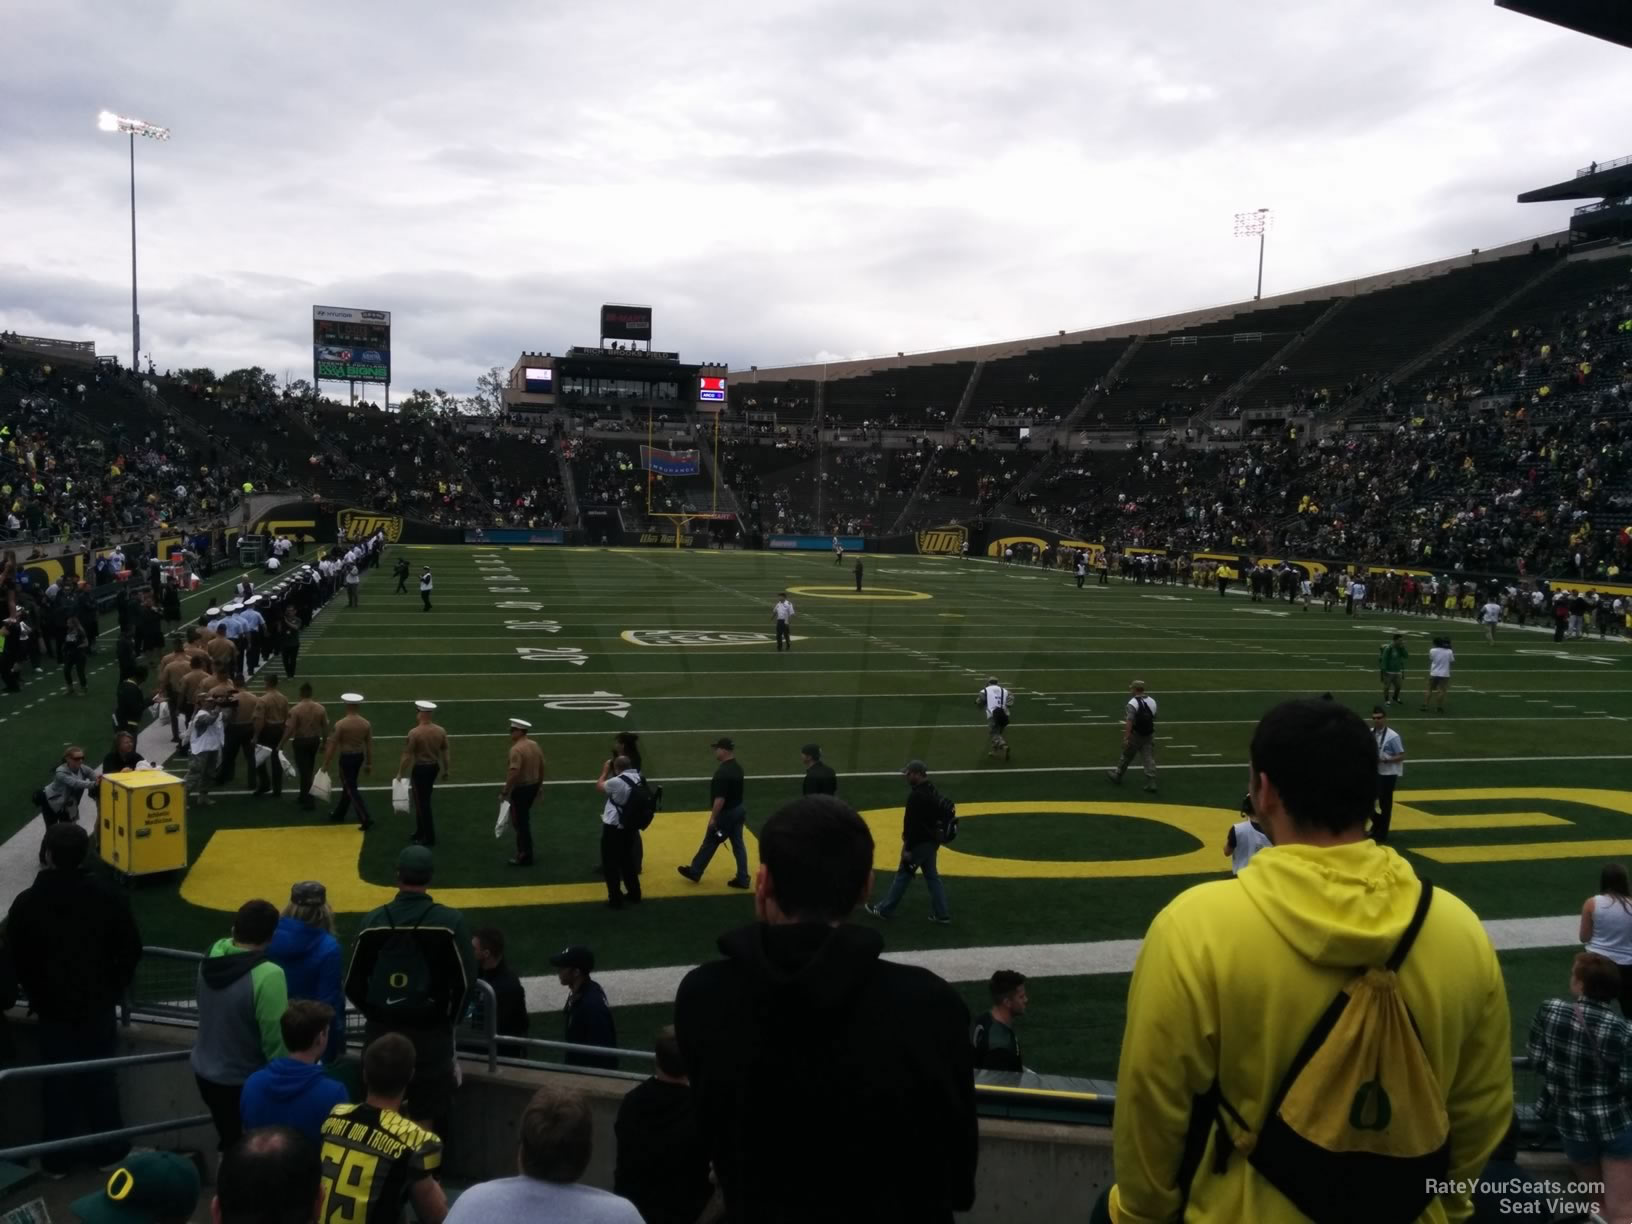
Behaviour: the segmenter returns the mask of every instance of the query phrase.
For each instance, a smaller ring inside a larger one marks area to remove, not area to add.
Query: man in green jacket
[[[283,969],[265,958],[265,950],[277,928],[280,911],[266,900],[244,902],[235,916],[232,935],[217,941],[200,964],[197,977],[198,1033],[190,1061],[202,1097],[217,1128],[222,1152],[233,1146],[242,1134],[240,1101],[244,1082],[265,1064],[286,1054],[281,1028],[282,1015],[287,1006],[287,985]]]
[[[392,901],[368,914],[360,926],[344,986],[347,998],[366,1018],[365,1045],[390,1032],[402,1033],[415,1045],[416,1067],[404,1115],[445,1135],[454,1087],[454,1028],[466,1009],[478,977],[470,932],[462,912],[435,902],[427,892],[434,866],[431,849],[415,844],[400,852],[397,869],[399,891]]]
[[[1385,706],[1399,701],[1404,670],[1408,655],[1402,634],[1395,633],[1390,643],[1379,648],[1379,672]]]

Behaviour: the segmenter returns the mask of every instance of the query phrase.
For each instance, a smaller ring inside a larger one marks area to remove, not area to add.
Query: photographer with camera
[[[1437,696],[1437,712],[1443,714],[1450,683],[1451,669],[1454,659],[1450,637],[1435,637],[1429,652],[1429,674],[1422,712],[1428,712],[1434,705]]]

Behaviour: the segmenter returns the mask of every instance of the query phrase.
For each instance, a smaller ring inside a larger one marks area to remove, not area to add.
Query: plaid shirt
[[[1632,1025],[1607,1004],[1594,1001],[1555,998],[1543,1001],[1531,1025],[1527,1052],[1544,1080],[1545,1092],[1556,1106],[1558,1130],[1563,1138],[1578,1141],[1606,1141],[1632,1128]]]

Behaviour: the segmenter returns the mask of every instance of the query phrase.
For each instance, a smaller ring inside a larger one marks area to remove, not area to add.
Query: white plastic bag
[[[170,707],[168,701],[164,700],[160,700],[157,704],[154,715],[154,721],[158,723],[168,723],[170,716]]]
[[[283,771],[286,777],[295,779],[298,775],[298,770],[286,753],[279,751],[278,758]]]
[[[410,811],[409,780],[401,777],[393,779],[391,792],[392,798],[392,804],[394,811],[400,814],[408,814]]]
[[[499,806],[497,819],[494,829],[495,838],[502,838],[510,824],[510,818],[511,806],[509,800],[502,800]]]
[[[272,755],[272,750],[270,746],[262,744],[257,744],[254,749],[254,758],[257,767],[265,765]]]
[[[327,773],[320,771],[315,774],[309,792],[313,798],[319,801],[327,802],[332,797],[332,781]]]

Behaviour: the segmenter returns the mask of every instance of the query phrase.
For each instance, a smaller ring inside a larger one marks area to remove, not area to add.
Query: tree
[[[277,392],[277,378],[260,366],[233,370],[222,377],[221,382],[224,393],[251,398],[274,398]]]
[[[491,417],[499,415],[502,411],[505,382],[503,367],[493,366],[476,380],[477,393],[468,402],[470,410],[478,415]]]

